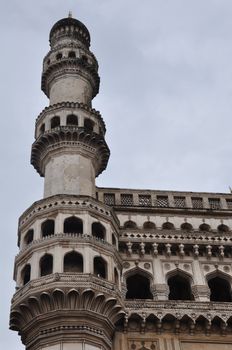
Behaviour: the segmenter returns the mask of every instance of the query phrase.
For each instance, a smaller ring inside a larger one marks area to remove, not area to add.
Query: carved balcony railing
[[[101,277],[86,273],[67,273],[56,273],[41,277],[37,279],[32,280],[24,286],[16,291],[14,295],[12,300],[12,304],[17,303],[21,300],[25,299],[28,296],[48,290],[59,289],[68,289],[72,288],[78,290],[87,289],[87,288],[95,290],[99,292],[108,294],[121,299],[121,293],[118,286],[113,282],[111,282]]]

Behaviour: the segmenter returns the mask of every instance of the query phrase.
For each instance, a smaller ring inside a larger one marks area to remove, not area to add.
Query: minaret
[[[84,24],[74,18],[68,17],[57,22],[52,28],[50,34],[50,43],[51,49],[44,59],[42,77],[42,90],[50,100],[50,105],[39,116],[36,121],[35,140],[32,149],[31,162],[40,175],[45,177],[44,192],[45,197],[60,194],[70,194],[95,196],[95,177],[105,169],[109,158],[109,150],[104,138],[105,130],[105,125],[100,113],[91,108],[92,99],[98,94],[99,87],[98,64],[96,59],[89,49],[90,43],[90,34]]]
[[[70,16],[57,22],[52,28],[50,34],[50,50],[43,60],[42,89],[51,102],[40,114],[36,120],[35,133],[35,141],[32,146],[31,163],[41,176],[44,176],[44,198],[36,202],[23,213],[19,220],[18,239],[20,251],[15,260],[14,277],[16,281],[16,292],[12,300],[10,323],[11,329],[18,331],[27,349],[70,350],[112,350],[112,342],[116,323],[123,315],[121,296],[121,277],[122,262],[118,252],[118,238],[119,224],[111,208],[96,199],[95,178],[106,168],[109,156],[109,150],[104,138],[105,132],[105,125],[100,113],[90,107],[99,89],[98,63],[90,49],[90,34],[84,24]]]

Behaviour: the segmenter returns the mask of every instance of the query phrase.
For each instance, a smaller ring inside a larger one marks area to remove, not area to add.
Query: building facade
[[[101,188],[95,187],[95,178],[106,168],[110,153],[104,137],[106,131],[104,121],[99,112],[92,108],[92,100],[99,90],[98,62],[90,49],[90,34],[84,24],[71,17],[59,20],[52,28],[50,34],[50,50],[43,60],[42,89],[51,103],[37,117],[35,127],[35,140],[32,146],[31,163],[40,175],[44,177],[44,198],[32,204],[19,218],[18,238],[19,252],[15,259],[14,277],[16,282],[16,291],[12,300],[10,319],[10,328],[19,332],[23,343],[30,350],[232,350],[232,194],[180,192],[130,189]]]

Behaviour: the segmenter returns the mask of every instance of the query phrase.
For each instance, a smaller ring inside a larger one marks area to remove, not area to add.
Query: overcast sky
[[[232,0],[226,0],[65,0],[1,0],[0,7],[1,52],[0,79],[1,113],[1,216],[1,311],[0,315],[1,349],[16,350],[24,349],[17,334],[8,330],[8,319],[10,300],[15,286],[12,279],[14,257],[17,252],[17,221],[22,212],[34,202],[42,197],[43,181],[30,164],[30,150],[34,135],[34,123],[37,116],[49,102],[40,90],[42,59],[49,49],[48,40],[49,30],[56,21],[67,16],[69,10],[89,28],[92,40],[91,48],[99,61],[101,81],[100,93],[93,102],[93,106],[101,112],[107,127],[107,142],[111,150],[111,156],[107,169],[97,180],[98,186],[184,190],[191,191],[228,192],[228,187],[232,185],[232,144],[231,139],[232,117]]]

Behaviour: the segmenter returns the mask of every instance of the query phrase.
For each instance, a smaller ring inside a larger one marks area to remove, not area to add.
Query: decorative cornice
[[[27,226],[28,221],[32,220],[34,216],[40,215],[46,215],[52,211],[59,209],[59,210],[63,209],[68,210],[72,213],[72,210],[88,210],[94,213],[107,219],[113,218],[114,222],[117,226],[115,229],[118,230],[119,223],[118,219],[114,213],[112,208],[109,207],[105,204],[91,197],[85,196],[78,196],[65,194],[63,195],[56,195],[42,199],[33,203],[19,218],[19,229],[22,229],[26,224]]]
[[[191,232],[193,233],[185,232],[176,232],[172,230],[156,230],[156,232],[148,232],[144,230],[125,230],[125,229],[120,232],[120,241],[126,241],[130,240],[132,242],[142,241],[146,242],[167,243],[171,243],[194,244],[207,244],[218,245],[222,244],[232,246],[232,236],[213,236],[209,234],[202,234],[202,232]]]
[[[102,293],[109,295],[120,300],[122,299],[120,291],[114,282],[111,282],[105,279],[92,274],[86,273],[76,273],[67,272],[63,273],[56,273],[44,276],[37,279],[33,279],[24,286],[16,291],[13,297],[12,302],[12,306],[22,302],[25,298],[30,296],[32,294],[39,293],[45,291],[49,291],[55,288],[60,288],[65,291],[71,288],[78,288],[82,290],[87,289],[95,290],[95,292]]]
[[[66,74],[77,74],[82,76],[90,82],[92,86],[93,90],[92,99],[97,95],[99,91],[100,79],[98,74],[95,68],[84,61],[80,58],[73,59],[67,58],[62,58],[61,60],[55,63],[51,63],[43,72],[42,76],[41,87],[42,90],[46,95],[49,99],[49,86],[52,81],[56,78],[60,78]]]
[[[60,149],[70,147],[74,148],[77,152],[81,145],[83,147],[88,151],[98,153],[94,155],[94,160],[97,166],[96,173],[96,177],[106,168],[110,154],[110,151],[106,143],[104,138],[97,134],[93,132],[88,132],[88,130],[84,128],[77,127],[71,126],[60,126],[42,134],[32,145],[31,159],[31,163],[41,176],[44,176],[43,164],[41,164],[42,159],[50,152],[48,149],[50,147]]]
[[[211,326],[215,319],[221,322],[221,332],[225,332],[228,323],[231,319],[232,309],[232,304],[230,303],[205,302],[181,301],[151,301],[143,300],[145,301],[134,300],[134,301],[125,301],[125,309],[126,313],[124,323],[124,330],[128,331],[128,321],[135,316],[141,322],[139,327],[141,332],[146,332],[146,323],[152,316],[156,324],[155,328],[159,334],[163,329],[163,323],[170,322],[173,326],[173,330],[178,333],[181,332],[186,333],[186,331],[193,335],[198,322],[204,327],[204,331],[209,335]],[[180,326],[181,322],[186,324],[188,327],[183,330]],[[231,327],[230,332],[231,334]]]
[[[38,319],[42,316],[44,325],[43,330],[50,319],[60,318],[67,319],[75,317],[76,323],[81,322],[83,325],[83,319],[87,325],[89,320],[90,326],[92,321],[95,317],[95,322],[96,324],[104,318],[113,331],[114,325],[125,313],[119,299],[109,294],[106,294],[87,288],[82,289],[78,288],[70,288],[67,284],[66,288],[59,287],[48,290],[44,285],[44,291],[39,292],[34,289],[30,289],[29,293],[25,294],[19,300],[15,300],[12,305],[10,317],[10,328],[18,331],[22,333],[27,328],[33,326],[35,329]],[[87,312],[89,316],[93,315],[88,319],[88,317],[84,318],[85,312]],[[99,315],[97,320],[95,315]]]

